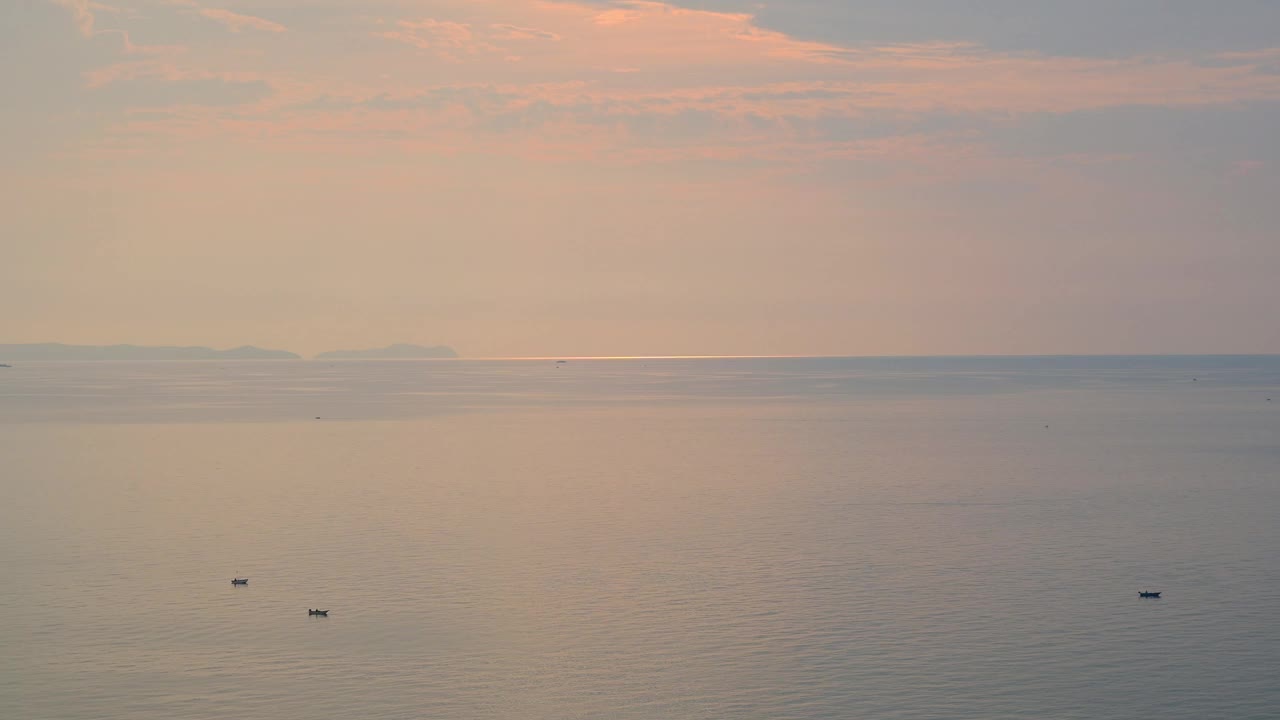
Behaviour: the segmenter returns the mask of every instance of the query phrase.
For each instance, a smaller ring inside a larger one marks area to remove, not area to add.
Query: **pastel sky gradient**
[[[616,2],[579,0],[6,0],[0,11],[0,342],[262,345],[304,352],[402,342],[447,343],[469,356],[688,354],[935,354],[1280,352],[1280,3],[1263,0],[845,0]]]

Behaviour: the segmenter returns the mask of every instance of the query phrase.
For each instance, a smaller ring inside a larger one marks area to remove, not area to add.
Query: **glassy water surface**
[[[0,717],[46,719],[619,718],[1276,718],[1280,711],[1280,358],[1143,358],[682,360],[33,364],[0,370]],[[1161,600],[1140,600],[1139,589],[1164,590]]]

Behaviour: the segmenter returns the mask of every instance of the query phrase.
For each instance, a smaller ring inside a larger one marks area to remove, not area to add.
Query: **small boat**
[[[1143,598],[1160,598],[1162,593],[1158,591],[1140,591],[1139,596]]]
[[[247,585],[248,581],[248,578],[235,578],[231,581],[233,585]]]
[[[308,609],[309,616],[320,616],[327,617],[329,610]]]

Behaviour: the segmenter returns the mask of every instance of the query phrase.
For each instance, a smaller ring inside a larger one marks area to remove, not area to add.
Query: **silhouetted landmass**
[[[322,360],[351,359],[426,359],[457,358],[458,354],[451,348],[447,346],[437,346],[429,347],[407,344],[394,344],[384,348],[357,350],[348,350],[332,351],[319,354],[315,359]]]
[[[217,350],[205,347],[185,347],[121,345],[101,346],[67,345],[59,343],[41,343],[37,344],[0,344],[0,356],[7,361],[156,361],[179,360],[229,360],[300,359],[299,355],[287,351],[263,349],[250,346],[244,346],[228,350]]]

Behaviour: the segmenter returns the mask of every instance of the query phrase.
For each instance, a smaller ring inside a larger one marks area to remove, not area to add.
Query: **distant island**
[[[301,359],[299,355],[287,351],[263,349],[250,346],[244,346],[227,350],[217,350],[206,347],[144,346],[128,345],[93,346],[53,343],[33,344],[0,344],[0,357],[7,361],[158,361],[181,360],[240,360]]]
[[[190,360],[300,360],[301,356],[292,352],[246,346],[225,350],[220,350],[199,346],[144,346],[124,344],[107,346],[71,345],[60,343],[39,343],[35,344],[0,344],[0,368],[9,367],[6,363],[17,361],[37,362],[42,361],[167,361]],[[316,356],[316,360],[369,359],[451,359],[460,357],[452,348],[444,345],[430,347],[408,344],[394,344],[384,348],[334,351],[322,353]]]
[[[447,346],[438,346],[428,347],[409,344],[394,344],[384,348],[357,350],[344,350],[321,353],[314,358],[318,360],[375,359],[442,359],[457,358],[458,354],[451,348]]]

